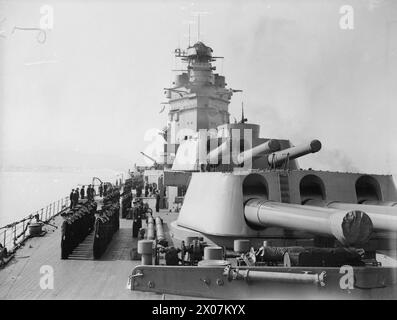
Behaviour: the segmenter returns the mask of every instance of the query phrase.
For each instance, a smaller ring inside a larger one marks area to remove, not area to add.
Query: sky
[[[229,87],[244,91],[233,95],[229,110],[233,117],[239,118],[242,101],[249,122],[261,124],[261,137],[290,139],[295,145],[319,138],[323,146],[322,150],[301,160],[301,166],[324,170],[397,174],[397,127],[395,123],[397,116],[397,1],[377,0],[347,0],[215,1],[24,1],[0,1],[0,164],[4,166],[61,166],[110,168],[121,170],[132,168],[134,163],[147,164],[140,154],[150,143],[144,136],[151,129],[161,129],[166,125],[168,108],[160,113],[165,101],[164,88],[169,87],[176,73],[170,70],[182,67],[172,54],[177,47],[185,48],[188,44],[188,24],[191,23],[191,44],[198,39],[197,12],[200,12],[200,40],[214,49],[214,55],[226,57],[216,63],[217,71],[225,76]],[[49,5],[53,10],[53,27],[46,32],[45,42],[35,30],[20,30],[40,26],[42,5]],[[340,7],[350,5],[354,11],[353,29],[342,29]]]

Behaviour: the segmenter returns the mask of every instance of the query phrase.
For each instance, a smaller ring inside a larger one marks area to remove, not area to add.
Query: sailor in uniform
[[[80,193],[81,199],[84,199],[85,197],[85,188],[84,190],[85,186],[83,184],[81,191],[80,189]]]
[[[73,188],[70,194],[70,207],[71,209],[74,205],[74,190]]]

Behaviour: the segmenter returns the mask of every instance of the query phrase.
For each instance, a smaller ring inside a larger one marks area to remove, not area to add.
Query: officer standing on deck
[[[91,201],[91,185],[88,185],[87,190],[87,197],[88,201]]]
[[[81,199],[84,199],[85,197],[85,188],[84,190],[85,186],[83,184],[81,191],[80,189],[80,193]]]
[[[94,200],[95,194],[95,189],[93,185],[91,187],[91,200]]]
[[[91,185],[91,200],[94,200],[95,194],[95,190],[94,185]]]
[[[142,187],[140,186],[139,185],[136,189],[136,197],[141,197],[142,193]]]
[[[87,192],[87,196],[89,201],[93,200],[93,192],[91,184],[88,186]]]
[[[74,205],[74,190],[73,188],[70,194],[70,207],[71,209]]]
[[[159,212],[160,198],[160,193],[158,190],[156,193],[156,202],[155,206],[156,212]]]
[[[148,197],[149,191],[148,185],[146,183],[144,188],[145,192],[144,196],[145,194],[145,197]]]
[[[77,205],[78,204],[79,196],[79,189],[77,188],[74,193],[73,196],[73,203],[74,201],[73,207]]]

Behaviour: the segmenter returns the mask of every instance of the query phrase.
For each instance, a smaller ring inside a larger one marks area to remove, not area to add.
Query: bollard
[[[225,266],[229,266],[232,264],[228,261],[224,260],[202,260],[198,262],[198,266],[203,267],[209,267],[220,266],[227,267]]]
[[[234,240],[234,252],[241,254],[244,253],[248,252],[250,249],[251,243],[250,245],[250,240],[246,239],[241,239],[239,240]]]
[[[155,232],[154,219],[151,217],[148,218],[147,231],[147,239],[150,240],[154,240],[155,238]]]
[[[42,228],[43,224],[41,223],[31,223],[29,226],[29,232],[30,236],[40,236],[42,232]]]
[[[223,248],[218,246],[210,246],[204,248],[204,260],[223,260]]]
[[[153,244],[153,241],[151,240],[142,240],[138,241],[138,253],[141,254],[141,261],[142,265],[152,265]]]

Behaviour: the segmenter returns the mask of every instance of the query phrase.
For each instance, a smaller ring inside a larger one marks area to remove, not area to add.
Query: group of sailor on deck
[[[78,203],[79,199],[86,199],[90,201],[93,201],[96,194],[96,192],[94,186],[90,184],[85,191],[85,187],[84,184],[80,190],[78,189],[80,188],[72,189],[72,190],[70,194],[70,208],[71,208],[75,207]],[[107,190],[107,186],[106,183],[103,187],[102,183],[98,188],[99,196],[101,197],[106,194]]]

